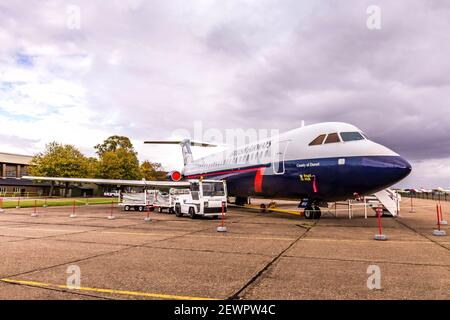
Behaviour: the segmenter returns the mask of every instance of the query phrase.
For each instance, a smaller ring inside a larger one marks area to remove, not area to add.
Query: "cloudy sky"
[[[141,158],[161,162],[166,169],[180,168],[182,160],[179,148],[143,146],[145,139],[165,139],[176,136],[180,129],[193,130],[194,122],[200,120],[204,129],[272,128],[284,131],[300,126],[302,119],[308,124],[326,121],[345,121],[360,127],[371,138],[397,151],[413,163],[414,173],[401,184],[419,187],[450,187],[450,2],[442,0],[353,1],[245,0],[238,1],[184,0],[50,1],[0,0],[0,151],[33,154],[52,141],[74,144],[89,156],[94,154],[93,146],[114,133],[131,137]],[[380,29],[367,28],[367,9],[371,4],[380,7]]]

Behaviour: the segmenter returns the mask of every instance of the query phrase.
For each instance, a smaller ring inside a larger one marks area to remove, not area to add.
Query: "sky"
[[[450,2],[442,0],[350,1],[326,0],[247,0],[235,1],[189,0],[149,0],[17,1],[0,0],[0,151],[35,155],[50,141],[72,144],[88,155],[94,155],[94,146],[113,134],[125,135],[132,139],[140,159],[161,162],[166,169],[181,169],[182,157],[178,146],[151,146],[142,144],[144,140],[177,138],[193,131],[197,123],[205,130],[275,129],[281,132],[307,124],[331,121],[344,121],[358,126],[373,140],[389,147],[408,159],[413,166],[413,173],[399,185],[405,187],[450,187]],[[194,158],[212,151],[195,148]]]

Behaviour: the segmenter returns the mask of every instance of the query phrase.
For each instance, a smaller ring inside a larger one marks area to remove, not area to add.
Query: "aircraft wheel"
[[[189,210],[189,215],[191,219],[195,219],[196,218],[195,209],[192,207],[190,207]]]
[[[243,206],[247,204],[248,202],[248,197],[236,197],[235,204],[239,206]]]
[[[306,208],[304,212],[304,215],[306,219],[312,219],[314,218],[314,214],[312,210],[310,208]]]

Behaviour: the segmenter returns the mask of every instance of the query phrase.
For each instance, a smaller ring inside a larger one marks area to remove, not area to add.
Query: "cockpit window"
[[[325,142],[325,144],[332,143],[336,143],[340,142],[340,139],[338,134],[336,133],[331,133],[330,135],[329,133]]]
[[[341,132],[340,134],[342,139],[344,142],[351,141],[364,140],[364,136],[361,133],[357,132]]]
[[[321,145],[323,142],[326,136],[327,135],[324,134],[320,135],[312,141],[309,145],[310,146],[317,145]]]

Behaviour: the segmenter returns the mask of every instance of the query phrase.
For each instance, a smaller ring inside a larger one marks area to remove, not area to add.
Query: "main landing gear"
[[[248,204],[249,202],[248,197],[239,197],[239,196],[235,198],[235,204],[238,206],[243,206]]]

